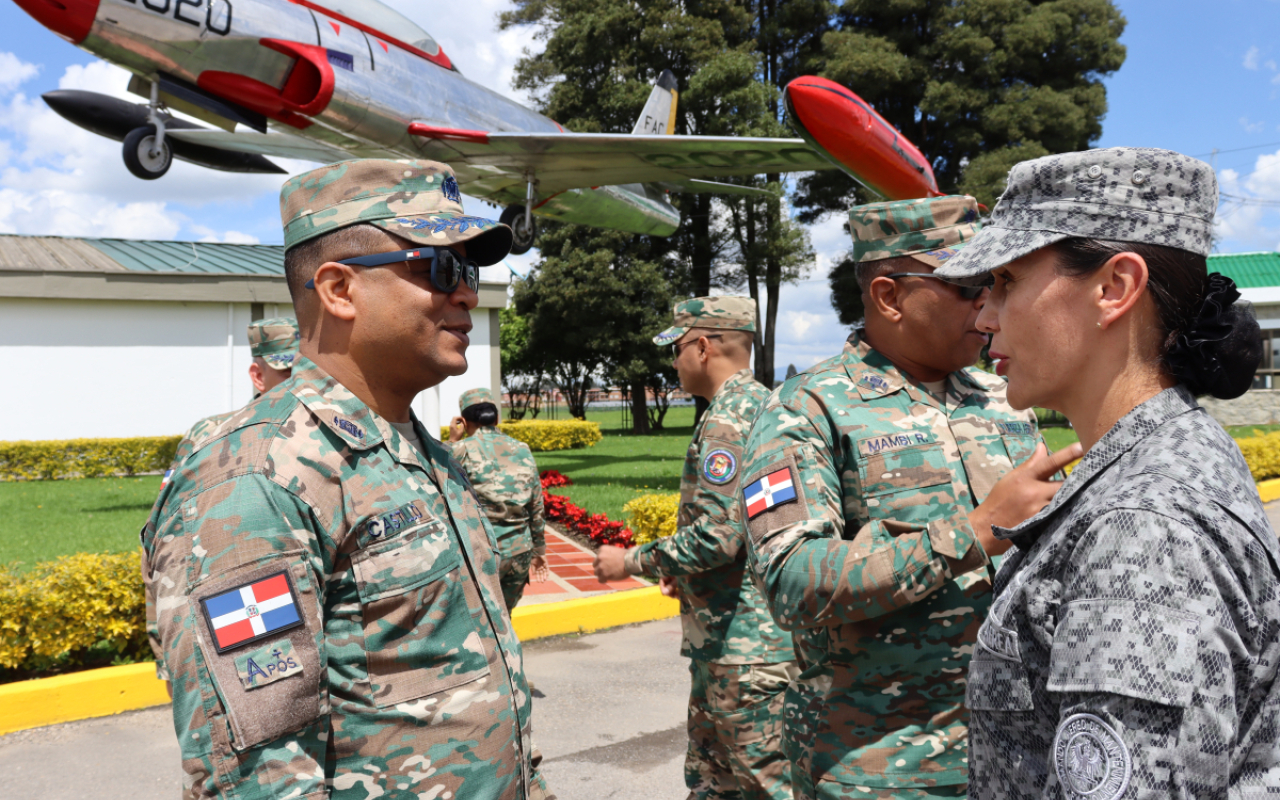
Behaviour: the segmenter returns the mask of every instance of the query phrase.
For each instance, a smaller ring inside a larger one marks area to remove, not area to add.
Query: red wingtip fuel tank
[[[18,5],[37,21],[58,35],[77,45],[87,37],[95,20],[100,0],[14,0]]]
[[[916,147],[851,90],[825,78],[805,76],[789,82],[784,92],[784,102],[789,117],[800,136],[832,162],[870,189],[890,201],[941,196],[930,163]]]

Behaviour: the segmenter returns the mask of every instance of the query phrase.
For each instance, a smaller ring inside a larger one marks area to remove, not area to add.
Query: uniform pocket
[[[969,665],[966,692],[966,707],[976,711],[1013,712],[1028,711],[1034,707],[1029,676],[1024,666],[1019,662],[976,653]]]
[[[299,730],[322,715],[322,674],[327,667],[319,646],[322,630],[315,579],[301,552],[263,559],[211,577],[194,587],[191,593],[192,612],[197,620],[197,637],[206,669],[199,672],[201,682],[208,681],[223,705],[235,750],[242,751]]]
[[[899,522],[924,524],[937,515],[936,502],[955,504],[953,477],[943,445],[937,442],[919,445],[871,453],[862,452],[859,461],[859,475],[870,520],[891,519]]]
[[[367,664],[373,702],[380,708],[414,700],[484,678],[490,673],[488,653],[472,611],[480,612],[480,595],[463,568],[457,541],[439,520],[432,520],[397,537],[357,552],[352,559],[361,606]]]

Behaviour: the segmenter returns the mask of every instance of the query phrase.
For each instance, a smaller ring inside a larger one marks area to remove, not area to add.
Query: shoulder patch
[[[1055,768],[1065,797],[1074,800],[1115,800],[1123,795],[1130,781],[1132,765],[1129,752],[1121,737],[1111,726],[1093,714],[1082,713],[1070,716],[1061,722],[1055,735],[1053,752]]]
[[[798,501],[792,469],[788,466],[767,474],[743,489],[743,495],[749,521],[766,511],[779,506]]]
[[[716,449],[709,452],[704,458],[702,464],[702,474],[710,482],[717,485],[722,485],[732,480],[737,473],[737,460],[733,453],[724,449]]]
[[[256,689],[284,678],[304,672],[301,658],[297,656],[292,644],[287,638],[270,644],[256,651],[247,653],[235,658],[236,671],[241,683],[246,690]]]
[[[239,585],[199,601],[215,640],[215,648],[218,655],[303,624],[289,573],[282,571],[257,580]]]

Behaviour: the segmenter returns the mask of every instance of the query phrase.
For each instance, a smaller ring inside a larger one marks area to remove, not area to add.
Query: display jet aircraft
[[[264,156],[331,162],[361,157],[430,158],[451,164],[465,192],[506,208],[500,218],[515,229],[517,254],[528,250],[535,236],[534,216],[661,237],[675,232],[681,219],[667,192],[749,193],[759,191],[706,179],[831,168],[832,163],[800,139],[673,136],[677,100],[673,76],[664,71],[630,135],[569,133],[552,120],[465,78],[431,36],[402,15],[374,0],[14,0],[36,20],[75,45],[133,73],[129,89],[150,102],[137,104],[90,92],[59,90],[43,95],[53,109],[77,125],[122,142],[124,161],[133,174],[144,179],[160,178],[176,158],[223,171],[284,172]],[[209,129],[171,115],[179,110],[215,127]]]

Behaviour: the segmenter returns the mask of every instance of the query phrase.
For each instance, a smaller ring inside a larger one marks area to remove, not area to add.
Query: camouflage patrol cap
[[[254,321],[248,327],[248,336],[252,356],[263,358],[270,367],[280,370],[291,369],[298,350],[300,336],[296,319],[292,317],[279,317]]]
[[[977,201],[971,196],[951,195],[940,197],[875,203],[851,207],[849,214],[849,228],[853,241],[853,255],[855,263],[907,256],[934,267],[939,266],[958,252],[959,248],[972,239],[980,227]]]
[[[482,266],[494,265],[509,254],[513,236],[509,227],[496,221],[464,214],[458,182],[447,164],[424,160],[361,159],[338,162],[290,178],[282,187],[280,202],[286,250],[311,239],[359,223],[368,223],[424,246],[467,243],[467,255]]]
[[[485,388],[477,388],[466,391],[459,397],[459,405],[460,411],[464,411],[468,408],[475,405],[483,403],[488,403],[496,405],[489,389]]]
[[[1207,256],[1218,198],[1217,180],[1211,167],[1203,162],[1169,150],[1123,147],[1059,154],[1022,162],[1010,169],[1005,190],[986,225],[967,249],[935,273],[951,279],[979,279],[991,270],[1069,237],[1158,244]]]
[[[707,328],[756,332],[757,309],[756,302],[748,297],[732,296],[695,297],[678,303],[673,308],[673,325],[653,338],[655,344],[664,345],[673,343],[692,328]]]

